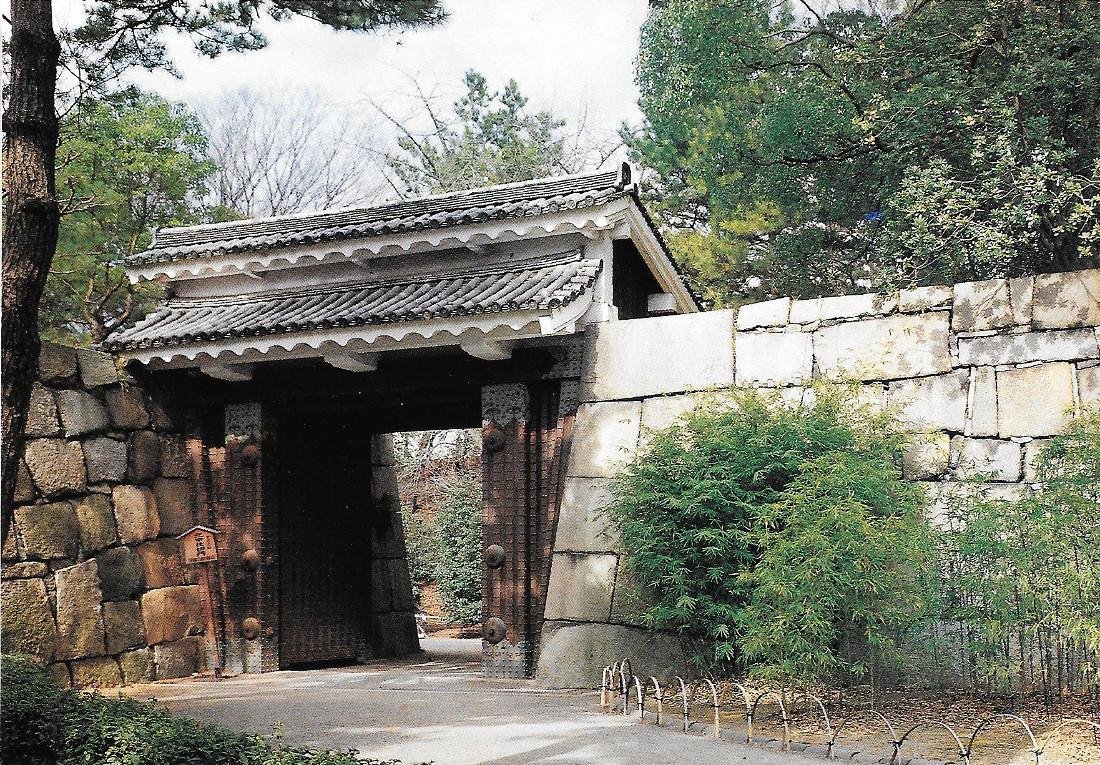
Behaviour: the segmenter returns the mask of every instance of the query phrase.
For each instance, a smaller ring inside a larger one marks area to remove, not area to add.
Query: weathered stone
[[[127,447],[125,442],[119,441],[106,437],[101,437],[84,441],[82,447],[89,482],[93,483],[110,482],[120,482],[125,480],[127,464]]]
[[[27,415],[25,434],[27,438],[35,438],[55,436],[61,433],[61,425],[53,392],[38,383],[33,383]]]
[[[37,494],[30,472],[23,460],[20,460],[17,471],[17,477],[14,495],[14,501],[17,503],[28,502],[34,499]]]
[[[736,383],[741,386],[758,385],[780,386],[787,385],[803,385],[811,380],[813,365],[812,334],[797,332],[763,333],[739,333],[736,338]]]
[[[654,601],[651,593],[645,591],[637,582],[627,560],[620,558],[615,581],[610,621],[614,623],[636,626],[645,626],[645,614]]]
[[[153,490],[160,519],[160,534],[177,535],[189,530],[194,524],[192,483],[187,479],[159,479],[154,483]]]
[[[84,391],[78,390],[63,390],[58,392],[57,399],[63,427],[67,436],[71,438],[106,430],[110,426],[106,410],[96,397]]]
[[[153,589],[184,584],[188,584],[188,573],[182,560],[181,543],[173,538],[163,538],[141,544],[137,548],[142,564],[146,587]]]
[[[22,556],[19,550],[16,527],[14,525],[11,532],[3,539],[0,556],[4,562],[19,560]]]
[[[960,478],[967,480],[981,479],[993,481],[1019,481],[1021,476],[1021,446],[1015,442],[992,439],[973,439],[955,436],[952,440],[952,448],[956,465],[956,475]]]
[[[152,590],[145,592],[141,598],[141,607],[147,641],[150,645],[175,641],[188,636],[202,633],[204,624],[203,610],[200,588],[196,585],[185,585]]]
[[[400,512],[396,510],[379,508],[372,521],[370,527],[371,554],[374,559],[404,557],[405,553],[403,525]]]
[[[567,478],[564,483],[558,520],[554,550],[560,552],[596,552],[619,551],[621,545],[615,524],[610,521],[605,509],[611,500],[610,480],[598,478]]]
[[[1012,324],[1013,316],[1009,294],[1009,287],[1007,279],[994,279],[982,281],[955,284],[952,317],[952,329],[956,331],[978,331],[1003,327]]]
[[[86,554],[95,552],[115,544],[118,540],[117,531],[109,497],[102,494],[89,494],[76,502],[75,509],[80,529],[81,544]]]
[[[1010,305],[1012,316],[1012,324],[1017,325],[1026,325],[1031,324],[1034,281],[1034,277],[1022,277],[1009,280]]]
[[[47,497],[51,497],[67,493],[79,493],[86,490],[87,480],[83,454],[79,443],[56,439],[36,439],[28,442],[25,448],[25,460],[36,487]]]
[[[950,448],[950,437],[945,433],[930,433],[917,436],[906,450],[903,461],[903,476],[910,480],[930,480],[938,478],[946,472],[949,466]]]
[[[577,411],[571,448],[569,475],[583,477],[612,477],[618,472],[622,464],[634,456],[640,431],[641,402],[602,402],[582,404]]]
[[[116,602],[108,602],[103,604],[103,618],[106,635],[107,653],[116,654],[130,648],[145,646],[145,638],[139,602],[132,600]]]
[[[899,294],[899,311],[905,313],[917,312],[951,305],[953,301],[953,288],[949,286],[924,286],[901,290]]]
[[[835,379],[883,380],[928,375],[949,371],[951,367],[947,311],[924,314],[909,314],[845,323],[821,328],[813,334],[815,360],[823,376]]]
[[[141,558],[132,548],[122,546],[103,551],[96,556],[104,601],[123,601],[137,596],[145,589],[144,570]]]
[[[159,534],[160,526],[156,500],[152,492],[144,487],[126,485],[115,487],[112,491],[112,499],[120,539],[125,544],[132,544],[155,538]]]
[[[0,643],[5,653],[18,653],[36,656],[47,662],[52,661],[56,656],[59,640],[57,628],[50,606],[46,585],[43,579],[16,579],[3,581],[0,585],[0,610],[3,614],[0,631]]]
[[[589,554],[555,553],[552,560],[550,579],[546,598],[545,617],[551,619],[592,622],[605,622],[609,619],[618,558],[615,554]]]
[[[668,633],[656,632],[621,625],[599,624],[577,624],[549,621],[544,624],[540,648],[537,678],[541,685],[553,688],[591,688],[602,668],[619,661],[625,656],[644,657],[645,673],[662,677],[685,674],[687,662],[678,638]]]
[[[856,294],[794,301],[791,306],[789,322],[793,324],[807,324],[835,319],[848,318],[881,314],[891,307],[893,302],[889,296],[873,294]]]
[[[70,503],[60,502],[50,504],[21,507],[16,509],[14,516],[26,557],[39,560],[68,559],[74,558],[79,554],[81,542],[79,525],[75,511]]]
[[[159,474],[161,458],[159,437],[151,431],[141,430],[133,433],[130,438],[129,447],[128,476],[132,482],[142,484],[150,484]]]
[[[145,407],[150,416],[151,428],[160,431],[179,431],[183,429],[183,423],[179,408],[166,406],[165,402],[161,401],[158,397],[147,395],[145,399]]]
[[[1082,405],[1095,405],[1100,404],[1100,364],[1089,367],[1079,367],[1077,371],[1079,398]]]
[[[1034,481],[1038,480],[1038,470],[1040,459],[1044,449],[1049,445],[1051,439],[1036,439],[1028,442],[1024,446],[1024,479],[1027,481]]]
[[[406,559],[402,558],[388,560],[389,575],[393,590],[392,606],[394,611],[401,612],[413,612],[415,605],[411,579]]]
[[[1100,353],[1095,335],[1089,328],[966,338],[959,338],[959,357],[961,365],[996,365],[1015,364],[1039,361],[1051,361],[1096,358]]]
[[[44,342],[41,347],[38,364],[39,370],[39,378],[45,383],[59,383],[67,381],[77,375],[77,365],[76,350],[71,347],[59,345],[54,343]]]
[[[392,434],[373,434],[371,437],[371,460],[373,465],[380,466],[392,466],[396,464],[393,438]]]
[[[145,648],[121,654],[118,658],[124,681],[127,685],[150,682],[155,679],[154,653],[153,649]]]
[[[1074,371],[1073,365],[1068,363],[1052,363],[1029,367],[997,371],[998,411],[998,430],[1001,437],[1054,435],[1062,432],[1068,419],[1067,414],[1074,404],[1072,378]]]
[[[698,313],[606,323],[599,326],[586,358],[581,395],[581,401],[604,401],[702,390],[714,387],[724,387],[733,384],[733,311],[709,311]]]
[[[59,658],[66,659],[100,656],[104,655],[105,635],[101,612],[102,595],[96,561],[91,560],[56,571],[54,575],[56,585],[57,621],[60,638]]]
[[[101,688],[116,687],[122,684],[122,675],[117,661],[112,657],[98,657],[71,662],[72,680],[74,688]]]
[[[641,427],[643,431],[655,431],[664,429],[671,426],[682,417],[694,409],[698,398],[692,394],[654,397],[643,400],[641,414]]]
[[[738,309],[736,317],[736,330],[748,330],[761,327],[777,327],[787,325],[792,301],[788,296],[776,299],[742,306]]]
[[[998,409],[997,405],[996,378],[994,367],[979,367],[973,369],[971,379],[972,388],[970,398],[966,434],[973,436],[996,436],[998,431],[997,418]]]
[[[67,689],[72,688],[72,677],[68,665],[62,661],[47,665],[47,668],[55,685],[60,689]]]
[[[46,576],[49,572],[48,566],[44,563],[33,561],[23,561],[4,565],[0,570],[0,579],[8,580],[9,579],[38,578]]]
[[[1100,269],[1086,271],[1052,274],[1042,274],[1035,277],[1033,304],[1033,324],[1037,328],[1087,327],[1100,325]]]
[[[149,426],[149,415],[145,408],[141,390],[132,386],[119,386],[106,390],[106,402],[110,420],[115,427],[128,430],[143,428]]]
[[[961,369],[947,374],[898,381],[890,384],[887,391],[888,406],[897,408],[899,418],[906,427],[915,430],[947,430],[962,432],[965,426],[969,383],[969,370]]]
[[[187,439],[182,436],[161,436],[161,475],[167,478],[181,478],[192,479],[194,474],[192,460],[188,450]]]
[[[154,655],[157,679],[166,679],[187,677],[200,671],[202,667],[201,658],[203,654],[202,638],[196,637],[189,637],[163,644],[157,644],[154,648]]]
[[[375,614],[370,617],[372,643],[374,650],[373,657],[402,657],[419,651],[414,614],[410,612],[398,612]]]
[[[88,388],[118,383],[118,373],[114,359],[110,354],[90,349],[77,349],[76,354],[79,367],[81,383]]]
[[[371,581],[370,604],[372,611],[380,613],[393,611],[393,586],[389,574],[388,561],[384,559],[376,559],[371,561]]]

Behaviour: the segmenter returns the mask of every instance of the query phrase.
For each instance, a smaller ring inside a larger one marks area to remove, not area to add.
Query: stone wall
[[[623,550],[602,513],[612,477],[651,431],[666,426],[695,405],[700,393],[738,386],[770,390],[787,401],[801,403],[812,395],[811,382],[826,379],[857,383],[860,398],[895,410],[916,437],[903,466],[906,477],[925,483],[936,513],[937,500],[962,489],[1008,498],[1020,493],[1032,477],[1034,459],[1044,440],[1060,432],[1070,414],[1100,398],[1100,271],[910,289],[888,295],[862,295],[803,300],[779,299],[725,311],[608,323],[590,331],[570,459],[558,523],[538,675],[545,683],[558,686],[591,686],[598,678],[599,668],[627,656],[643,660],[649,673],[675,667],[684,659],[674,639],[640,629],[638,597],[624,575]]]
[[[2,552],[2,639],[4,651],[36,655],[45,661],[63,686],[107,686],[190,675],[201,667],[204,620],[200,590],[182,563],[176,535],[192,527],[193,464],[181,428],[164,407],[118,371],[111,356],[95,351],[44,344],[29,409],[25,457],[20,467],[14,522]]]

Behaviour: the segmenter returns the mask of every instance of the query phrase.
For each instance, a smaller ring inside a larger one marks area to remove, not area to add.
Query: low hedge
[[[334,751],[286,747],[263,736],[237,733],[169,713],[148,702],[57,689],[46,669],[29,657],[3,656],[0,665],[0,746],[4,762],[31,765],[386,765],[381,761],[362,758],[354,750]]]

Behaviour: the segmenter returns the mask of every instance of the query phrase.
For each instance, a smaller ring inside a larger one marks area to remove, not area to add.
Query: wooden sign
[[[204,526],[195,526],[177,537],[182,542],[184,560],[186,564],[206,563],[218,560],[218,555],[215,536],[219,532]]]

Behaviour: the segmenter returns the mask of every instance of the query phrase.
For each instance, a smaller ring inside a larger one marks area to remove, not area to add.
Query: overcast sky
[[[412,113],[410,76],[449,101],[460,91],[462,74],[473,67],[486,75],[495,89],[514,77],[535,108],[546,108],[574,121],[585,110],[590,129],[612,134],[623,121],[639,121],[634,73],[639,30],[646,14],[647,0],[443,0],[450,18],[436,28],[381,34],[338,32],[303,18],[262,25],[270,41],[267,49],[209,59],[196,55],[189,41],[179,38],[170,41],[170,51],[183,76],[180,80],[164,73],[133,75],[134,83],[172,98],[198,104],[227,90],[246,87],[286,94],[308,89],[342,108],[371,109],[363,100],[367,95],[401,117]],[[75,25],[82,12],[83,0],[54,0],[57,25]]]

